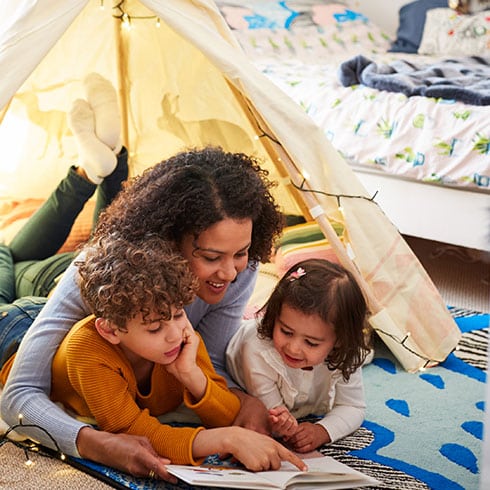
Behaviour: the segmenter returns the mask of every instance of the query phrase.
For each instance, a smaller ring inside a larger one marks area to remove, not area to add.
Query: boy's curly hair
[[[117,234],[112,234],[92,240],[85,250],[85,255],[75,263],[78,267],[80,288],[82,296],[95,315],[113,322],[121,330],[125,329],[127,321],[141,313],[144,322],[149,320],[149,316],[156,314],[166,320],[171,319],[171,307],[180,308],[193,301],[198,287],[197,280],[188,268],[187,262],[180,254],[175,252],[161,237],[149,235],[138,241],[129,241]]]
[[[274,240],[282,230],[283,218],[270,191],[275,184],[268,179],[268,172],[261,168],[257,160],[242,153],[229,153],[218,147],[207,147],[182,152],[148,169],[141,175],[133,179],[100,216],[95,233],[96,237],[118,232],[129,240],[138,239],[148,233],[153,233],[173,242],[179,247],[184,236],[189,234],[197,238],[200,233],[225,218],[240,220],[250,218],[253,223],[251,246],[249,252],[249,260],[267,262],[270,257]]]
[[[265,313],[258,327],[258,337],[271,339],[275,323],[281,312],[281,308],[285,304],[308,315],[317,315],[325,322],[333,325],[337,339],[336,345],[325,361],[330,369],[338,369],[342,372],[344,379],[348,380],[350,376],[357,368],[361,366],[370,348],[365,332],[367,315],[367,305],[363,294],[353,275],[341,265],[322,259],[308,259],[293,265],[284,275],[278,283],[266,304],[259,310],[258,315]],[[303,269],[298,273],[299,268]]]

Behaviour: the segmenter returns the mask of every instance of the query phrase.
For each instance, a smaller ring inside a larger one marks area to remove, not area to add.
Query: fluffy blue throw
[[[340,64],[339,79],[343,86],[362,84],[376,89],[402,93],[408,96],[416,95],[436,98],[451,99],[474,105],[490,105],[490,57],[479,56],[445,59],[429,65],[416,63],[403,60],[396,60],[388,64],[375,62],[360,54]]]

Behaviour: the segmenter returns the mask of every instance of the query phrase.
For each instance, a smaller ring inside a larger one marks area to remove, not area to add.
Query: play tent
[[[137,174],[150,165],[186,147],[216,144],[230,150],[252,153],[262,158],[279,184],[277,196],[285,211],[317,220],[341,262],[356,274],[370,304],[370,323],[407,370],[415,371],[435,361],[443,361],[460,340],[460,333],[428,276],[401,236],[359,182],[352,171],[306,114],[247,61],[212,0],[133,0],[108,2],[101,0],[3,0],[0,4],[0,64],[2,76],[0,83],[0,146],[3,152],[0,167],[0,195],[18,197],[44,197],[52,190],[76,156],[75,144],[66,123],[66,112],[75,98],[82,96],[81,81],[89,72],[95,71],[112,80],[119,90],[122,110],[124,140],[130,151],[131,173]],[[331,223],[340,223],[346,230],[344,241],[339,241]]]

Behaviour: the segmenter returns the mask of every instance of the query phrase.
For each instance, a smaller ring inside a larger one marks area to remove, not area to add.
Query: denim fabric
[[[47,298],[35,297],[25,297],[15,301],[8,305],[0,305],[0,369],[9,357],[16,352],[21,341],[27,331],[47,301]]]

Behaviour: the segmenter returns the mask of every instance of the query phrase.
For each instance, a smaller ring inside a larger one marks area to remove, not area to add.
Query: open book
[[[311,490],[322,489],[343,489],[380,484],[377,480],[349,467],[328,456],[324,456],[316,458],[303,459],[308,466],[308,471],[303,472],[299,470],[289,462],[283,462],[281,468],[276,471],[254,472],[228,466],[195,466],[167,465],[168,472],[190,484],[195,485],[230,488],[263,489]]]

